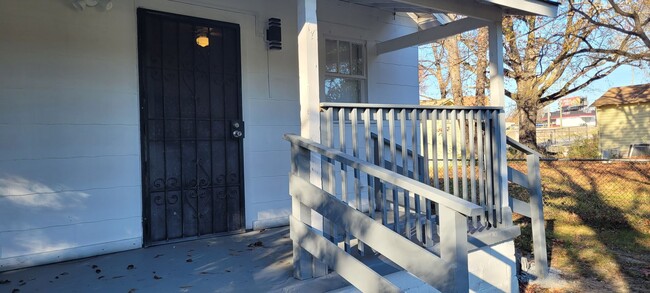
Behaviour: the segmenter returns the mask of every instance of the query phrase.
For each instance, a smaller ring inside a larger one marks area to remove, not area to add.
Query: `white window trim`
[[[360,103],[368,103],[368,64],[367,41],[364,40],[347,38],[333,35],[324,34],[320,36],[319,41],[320,85],[320,102],[327,102],[325,98],[325,79],[328,77],[332,77],[356,79],[361,80],[360,93]],[[326,40],[344,41],[361,45],[362,49],[362,55],[363,63],[362,67],[364,75],[352,75],[336,73],[328,73],[326,69]]]

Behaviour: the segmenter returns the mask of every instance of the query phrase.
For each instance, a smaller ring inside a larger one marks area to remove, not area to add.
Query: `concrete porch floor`
[[[292,275],[292,243],[289,237],[288,226],[260,231],[253,231],[242,234],[210,238],[157,246],[117,253],[0,273],[0,292],[190,292],[323,292],[344,287],[349,284],[335,273],[316,279],[301,281],[294,279]]]

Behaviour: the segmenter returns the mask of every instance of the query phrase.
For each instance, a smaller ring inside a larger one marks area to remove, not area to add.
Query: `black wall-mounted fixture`
[[[268,50],[282,50],[281,25],[281,19],[277,18],[268,18],[268,27],[266,33],[266,38],[268,45]]]

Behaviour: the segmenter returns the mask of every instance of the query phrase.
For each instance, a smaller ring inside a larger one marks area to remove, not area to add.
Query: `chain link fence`
[[[574,160],[547,160],[541,162],[541,171],[543,194],[546,207],[550,207],[568,212],[593,227],[610,228],[634,227],[642,229],[650,229],[650,160]],[[528,190],[510,183],[510,195],[523,200],[528,200]],[[508,164],[512,168],[525,172],[527,168],[525,161],[511,160]]]

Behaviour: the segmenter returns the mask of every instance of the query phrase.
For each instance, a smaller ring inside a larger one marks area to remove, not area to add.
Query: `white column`
[[[503,60],[503,30],[501,21],[493,22],[488,25],[489,35],[489,49],[490,83],[490,106],[505,107],[505,101],[504,77]],[[499,134],[500,141],[497,142],[499,147],[499,171],[500,175],[499,192],[501,196],[501,205],[503,209],[503,223],[509,225],[512,223],[511,212],[509,208],[509,203],[507,173],[506,144],[505,117],[505,112],[502,111],[499,115]]]
[[[320,123],[320,91],[318,41],[317,10],[317,0],[297,0],[298,36],[299,78],[300,113],[301,125],[301,136],[317,142],[321,142]],[[321,168],[321,159],[313,154],[310,160],[310,171],[309,178],[311,183],[316,186],[322,187]],[[311,226],[317,230],[319,234],[323,234],[324,226],[323,217],[317,213],[311,212]],[[313,277],[319,277],[327,274],[328,270],[327,266],[314,258],[313,267]]]
[[[300,106],[301,130],[301,136],[305,137],[320,143],[320,121],[319,114],[320,92],[319,88],[320,84],[319,75],[317,13],[317,0],[298,0],[298,46],[299,68],[299,84]]]
[[[503,66],[503,29],[501,20],[490,23],[488,26],[489,34],[489,52],[490,84],[490,106],[505,107],[504,71]],[[509,205],[507,170],[506,145],[505,118],[505,113],[503,110],[499,115],[499,137],[500,141],[497,140],[499,161],[499,174],[498,192],[501,197],[502,219],[502,225],[506,227],[512,225],[512,214]],[[509,282],[504,280],[503,285],[507,287],[508,282],[511,288],[504,288],[504,291],[515,292],[517,287],[516,270],[514,250],[514,241],[510,241],[502,244],[511,254],[504,255],[511,261],[509,262],[500,261],[503,265],[501,271],[504,275],[509,277]]]

